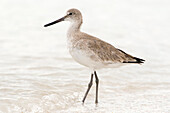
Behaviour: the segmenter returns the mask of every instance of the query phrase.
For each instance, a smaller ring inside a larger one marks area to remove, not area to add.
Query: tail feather
[[[129,61],[123,61],[123,63],[140,63],[138,64],[144,63],[145,60],[135,57],[132,56],[123,51],[119,49],[116,50],[118,50],[124,54],[124,55],[130,59]]]
[[[144,63],[145,60],[135,57],[132,58],[136,60],[137,61],[125,61],[122,63],[140,63],[138,64],[143,63]]]

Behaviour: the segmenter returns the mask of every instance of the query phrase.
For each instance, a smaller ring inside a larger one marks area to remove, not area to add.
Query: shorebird
[[[126,64],[129,63],[139,64],[144,63],[145,60],[135,57],[132,56],[128,54],[120,49],[116,48],[110,44],[100,39],[80,31],[80,28],[83,22],[83,20],[81,12],[77,9],[72,9],[68,10],[65,16],[57,20],[52,22],[45,25],[43,26],[46,27],[58,23],[62,21],[70,21],[71,23],[67,33],[67,40],[69,52],[74,60],[83,65],[89,68],[92,70],[90,82],[89,82],[87,90],[82,101],[84,103],[90,89],[92,85],[93,81],[93,76],[95,76],[96,88],[96,95],[95,102],[97,105],[98,101],[98,90],[99,80],[97,75],[96,70],[103,68],[115,68],[120,66],[126,63]]]

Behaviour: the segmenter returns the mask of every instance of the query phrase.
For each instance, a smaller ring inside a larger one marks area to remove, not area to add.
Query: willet
[[[135,57],[132,56],[119,49],[116,48],[110,44],[95,37],[80,31],[80,28],[83,22],[82,17],[82,15],[80,11],[76,9],[72,9],[68,10],[65,16],[55,21],[45,25],[43,26],[46,27],[62,21],[70,21],[71,23],[71,25],[68,30],[67,35],[67,40],[69,51],[74,60],[83,65],[90,68],[90,70],[92,70],[90,82],[89,82],[87,90],[84,97],[82,101],[84,103],[85,100],[92,85],[93,81],[93,75],[95,76],[96,86],[96,95],[95,102],[97,105],[98,101],[98,88],[99,80],[96,71],[98,69],[110,67],[111,68],[115,68],[120,66],[126,63],[132,63],[139,64],[144,63],[145,60]]]

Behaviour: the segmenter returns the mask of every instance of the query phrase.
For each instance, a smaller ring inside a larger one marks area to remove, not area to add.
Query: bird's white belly
[[[79,49],[74,48],[73,50],[73,48],[69,50],[70,53],[74,60],[81,64],[82,65],[83,65],[92,69],[100,68],[103,67],[103,64],[98,61],[96,61],[90,58],[90,53],[87,52],[89,51],[83,51]]]

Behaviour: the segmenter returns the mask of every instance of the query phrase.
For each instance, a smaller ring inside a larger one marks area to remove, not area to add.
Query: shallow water
[[[170,54],[170,37],[170,14],[170,4],[169,0],[129,0],[91,1],[74,1],[64,0],[60,1],[52,0],[44,1],[36,0],[17,0],[13,1],[5,0],[0,2],[1,6],[0,8],[1,12],[0,31],[0,113],[75,113],[159,113],[170,113]],[[90,70],[76,63],[69,54],[66,47],[66,33],[69,23],[65,22],[47,28],[43,28],[43,25],[54,20],[59,18],[65,14],[66,10],[73,7],[77,8],[82,11],[84,19],[85,20],[81,30],[98,37],[131,54],[146,60],[145,64],[141,65],[129,65],[122,67],[119,69],[105,69],[97,71],[100,80],[99,91],[99,103],[96,107],[94,103],[95,95],[95,82],[83,106],[81,102],[87,87],[90,77]]]

